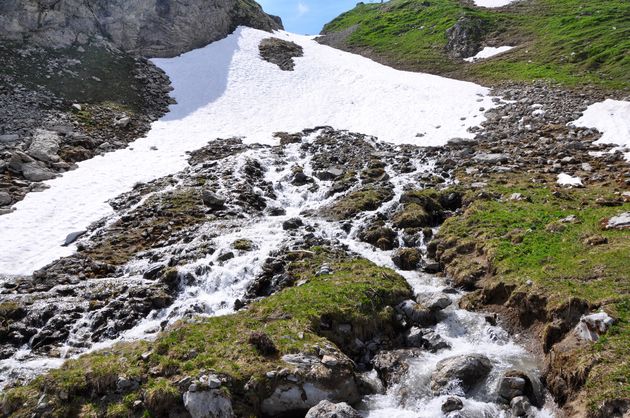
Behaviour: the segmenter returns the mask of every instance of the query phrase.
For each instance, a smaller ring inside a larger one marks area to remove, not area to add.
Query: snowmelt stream
[[[498,380],[506,370],[516,368],[538,375],[536,363],[532,355],[515,343],[503,329],[488,323],[482,314],[468,312],[456,307],[461,293],[442,293],[447,286],[443,278],[424,273],[398,270],[391,260],[392,251],[382,251],[356,238],[368,220],[380,212],[385,213],[392,210],[407,186],[417,184],[420,174],[434,172],[431,162],[411,161],[415,170],[404,174],[396,173],[388,166],[395,197],[375,211],[363,213],[354,220],[352,229],[347,233],[342,223],[318,218],[308,218],[308,223],[316,226],[315,235],[341,245],[379,265],[394,269],[406,278],[420,297],[447,294],[454,303],[444,311],[445,318],[432,328],[452,346],[434,353],[426,352],[421,357],[413,360],[405,378],[383,394],[368,396],[361,405],[361,413],[367,417],[442,417],[441,406],[448,395],[434,396],[429,388],[430,377],[440,359],[462,354],[482,353],[489,357],[494,368],[482,389],[467,397],[456,386],[449,394],[461,395],[467,417],[509,417],[509,412],[495,403]],[[139,324],[116,339],[93,345],[90,350],[106,347],[117,341],[153,337],[165,325],[192,314],[219,315],[232,313],[235,300],[243,295],[247,285],[260,271],[265,260],[273,251],[292,239],[292,233],[283,229],[283,222],[310,209],[315,213],[341,195],[327,196],[333,182],[312,177],[318,187],[310,185],[297,186],[291,183],[294,165],[302,166],[307,177],[313,175],[310,158],[301,151],[300,144],[291,144],[284,147],[282,160],[268,147],[250,150],[224,160],[222,164],[231,165],[237,177],[246,160],[256,158],[265,169],[265,180],[272,183],[276,197],[267,201],[268,206],[284,207],[286,215],[276,217],[258,216],[243,220],[240,225],[223,225],[224,233],[219,233],[214,240],[216,251],[211,255],[180,267],[180,271],[199,271],[198,267],[212,265],[205,273],[198,274],[195,284],[183,287],[176,300],[170,307],[153,312]],[[32,374],[41,373],[44,368],[58,366],[60,360],[44,359],[20,360],[19,356],[28,356],[28,350],[23,350],[14,358],[0,362],[0,368],[12,372],[30,370]],[[234,258],[221,262],[219,256],[229,250],[236,239],[249,239],[253,244],[253,251],[236,254]],[[69,341],[69,350],[73,339],[80,340],[81,333],[91,325],[87,316],[84,321],[77,324]],[[144,261],[135,260],[128,267],[128,271],[142,271]],[[541,418],[554,416],[549,409],[535,411],[535,416]],[[203,227],[217,230],[221,225],[210,223]],[[188,244],[172,244],[183,251]],[[166,254],[175,248],[166,246],[162,250]],[[139,280],[142,278],[130,276],[127,280]]]
[[[286,73],[258,58],[257,45],[268,33],[242,28],[226,39],[171,60],[155,60],[171,77],[178,103],[163,119],[155,123],[148,136],[119,151],[81,163],[78,169],[50,182],[48,191],[29,194],[14,213],[0,218],[0,229],[6,238],[0,244],[0,273],[25,274],[75,250],[58,246],[65,235],[113,213],[106,200],[130,189],[134,184],[178,172],[186,166],[186,151],[197,149],[216,137],[242,135],[246,143],[273,143],[272,131],[299,131],[308,126],[327,125],[379,136],[382,141],[438,146],[453,137],[472,137],[466,129],[484,120],[480,108],[494,106],[485,88],[473,84],[426,75],[396,71],[357,56],[322,46],[308,38],[281,32],[275,35],[302,44],[306,56],[297,60],[296,72]],[[214,241],[217,251],[182,268],[183,272],[212,264],[212,269],[198,275],[195,284],[184,287],[171,307],[150,313],[147,318],[117,338],[92,345],[89,350],[99,349],[118,341],[152,337],[165,325],[192,314],[217,315],[232,313],[235,300],[241,297],[248,283],[260,272],[265,259],[290,238],[281,223],[311,208],[315,212],[339,196],[326,197],[332,182],[315,179],[319,188],[311,192],[308,186],[295,186],[290,183],[293,162],[303,167],[305,175],[312,175],[311,162],[300,153],[299,144],[286,145],[284,161],[278,162],[268,148],[255,149],[225,160],[237,169],[249,156],[260,160],[266,171],[266,180],[273,184],[277,196],[272,203],[286,209],[285,216],[249,218],[227,228]],[[488,324],[483,315],[462,310],[453,305],[445,310],[446,318],[433,328],[453,347],[415,359],[403,381],[383,394],[366,398],[361,413],[369,417],[440,417],[444,395],[434,396],[428,389],[429,378],[439,360],[456,354],[483,353],[491,359],[494,367],[485,387],[478,393],[464,399],[464,409],[470,417],[507,417],[507,412],[494,402],[493,394],[501,372],[515,367],[538,375],[534,358],[499,327]],[[391,260],[391,252],[378,250],[356,238],[366,219],[379,211],[386,211],[397,201],[407,185],[416,183],[418,174],[432,172],[431,164],[414,161],[415,172],[391,176],[395,197],[375,212],[366,212],[354,221],[351,232],[346,232],[341,223],[320,219],[308,219],[318,224],[317,235],[348,246],[350,250],[382,266],[395,269],[408,280],[418,295],[444,294],[445,280],[425,273],[398,271]],[[1,374],[33,375],[60,364],[60,359],[34,358],[26,346],[10,359],[0,361]],[[223,262],[217,259],[237,238],[251,240],[255,248]],[[65,353],[72,353],[73,341],[80,341],[91,320],[87,314],[73,329]],[[141,276],[129,274],[116,280],[142,280]],[[554,415],[546,409],[535,412],[540,418]],[[131,264],[127,271],[139,271],[141,266]],[[462,293],[448,294],[455,303]],[[222,226],[208,223],[208,230]]]

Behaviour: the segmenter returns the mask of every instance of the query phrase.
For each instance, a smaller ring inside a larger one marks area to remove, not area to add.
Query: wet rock
[[[293,42],[284,40],[277,38],[264,38],[259,45],[259,51],[262,58],[267,61],[277,65],[282,71],[293,71],[295,66],[294,57],[302,57],[304,54],[303,48],[299,45]]]
[[[419,266],[422,259],[422,254],[420,250],[416,248],[401,248],[395,252],[392,256],[392,260],[396,266],[402,270],[415,270]]]
[[[397,311],[404,315],[405,319],[412,325],[420,327],[428,327],[436,324],[437,320],[434,312],[428,309],[412,300],[407,300],[394,307]]]
[[[157,264],[150,266],[143,274],[143,278],[147,280],[153,280],[157,279],[159,275],[163,272],[165,268],[165,264]]]
[[[286,214],[286,210],[284,208],[278,207],[270,207],[266,209],[269,216],[283,216]]]
[[[459,384],[464,391],[467,392],[477,385],[483,379],[488,375],[492,368],[492,362],[485,356],[478,353],[447,358],[442,360],[437,364],[436,369],[433,373],[431,379],[431,388],[434,393],[440,393],[454,383]]]
[[[226,199],[220,196],[214,192],[208,189],[204,189],[202,192],[202,200],[205,205],[213,209],[220,209],[224,207],[226,202]]]
[[[531,405],[528,398],[524,396],[519,396],[512,399],[510,403],[511,411],[513,416],[517,417],[526,416],[531,409]]]
[[[498,393],[500,397],[503,401],[511,401],[514,397],[520,396],[524,394],[526,382],[523,378],[515,376],[514,377],[508,376],[504,376],[499,383]]]
[[[431,352],[436,352],[443,349],[447,349],[451,348],[450,344],[439,335],[439,334],[432,330],[427,330],[423,336],[423,347],[427,350]]]
[[[308,411],[305,418],[360,418],[361,416],[356,410],[344,402],[335,404],[327,400],[323,400]]]
[[[448,296],[440,294],[431,295],[422,297],[418,297],[418,302],[420,303],[428,309],[432,311],[439,311],[444,309],[452,304],[451,300]]]
[[[358,401],[361,397],[353,370],[352,361],[340,352],[328,352],[328,356],[336,357],[336,364],[332,367],[323,364],[317,357],[303,354],[289,355],[283,356],[282,360],[291,365],[293,369],[287,373],[278,375],[273,382],[274,387],[270,395],[263,399],[261,406],[262,412],[268,416],[293,416],[302,415],[325,399],[331,402],[344,402],[353,403]]]
[[[291,219],[284,221],[282,225],[284,230],[294,230],[298,229],[302,226],[304,225],[302,219],[300,218],[291,218]]]
[[[229,418],[234,415],[230,399],[223,394],[220,390],[212,390],[208,391],[187,391],[183,396],[184,405],[186,409],[190,414],[192,418]]]
[[[81,230],[83,231],[79,231],[73,232],[67,235],[62,246],[67,246],[73,243],[87,232],[86,230]]]
[[[315,174],[316,177],[321,180],[326,181],[334,180],[342,176],[343,176],[344,172],[343,168],[332,166],[322,171],[317,171]]]
[[[461,399],[457,397],[451,396],[449,396],[444,402],[441,407],[442,413],[447,414],[453,411],[455,411],[463,409],[463,403]]]
[[[398,246],[397,232],[390,228],[376,224],[376,225],[373,224],[359,234],[359,239],[372,245],[384,251],[392,250]]]
[[[380,351],[372,360],[372,365],[377,372],[380,379],[388,386],[399,382],[409,369],[409,360],[422,354],[421,350],[414,348],[409,348],[407,349],[400,349],[388,351]]]
[[[422,348],[425,342],[424,335],[424,329],[417,327],[413,327],[406,331],[404,337],[406,346],[411,348],[415,347],[416,348]]]

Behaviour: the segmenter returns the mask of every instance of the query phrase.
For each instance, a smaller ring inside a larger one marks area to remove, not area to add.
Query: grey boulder
[[[51,163],[61,161],[58,155],[59,149],[59,135],[55,132],[45,130],[41,129],[37,129],[34,134],[31,144],[27,152],[30,156],[38,160]]]
[[[193,418],[229,418],[234,416],[231,402],[220,390],[200,391],[190,391],[190,390],[183,394],[184,406]]]
[[[333,403],[327,400],[323,400],[307,412],[305,418],[361,418],[361,415],[353,408],[344,402],[340,403]]]
[[[431,388],[434,393],[440,393],[447,387],[452,384],[458,384],[465,392],[469,391],[488,375],[492,368],[492,364],[487,356],[479,354],[469,354],[444,359],[437,363],[437,366],[431,377]]]

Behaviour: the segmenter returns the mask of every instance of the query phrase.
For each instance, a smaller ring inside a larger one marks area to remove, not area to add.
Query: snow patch
[[[557,180],[557,184],[561,186],[578,187],[584,186],[583,185],[582,180],[580,177],[576,177],[569,175],[565,173],[560,173],[558,176]]]
[[[505,6],[509,4],[514,2],[516,0],[474,0],[475,5],[482,7],[493,8]]]
[[[601,138],[594,143],[599,144],[614,144],[625,153],[626,160],[630,161],[630,127],[630,101],[623,101],[607,99],[605,101],[596,103],[591,105],[585,110],[580,118],[570,124],[576,127],[584,127],[597,129],[603,134]]]
[[[463,59],[468,62],[473,62],[478,60],[483,59],[489,58],[508,51],[515,47],[509,46],[502,46],[498,47],[485,47],[474,56]]]
[[[479,107],[494,108],[489,90],[479,85],[426,74],[398,71],[362,57],[321,45],[308,37],[278,31],[273,35],[301,44],[305,57],[295,59],[295,71],[286,72],[259,57],[258,42],[272,35],[266,32],[241,27],[225,39],[174,58],[153,60],[170,77],[174,90],[172,94],[177,102],[163,118],[153,124],[149,133],[126,148],[79,163],[77,169],[45,183],[50,187],[41,193],[30,193],[11,213],[0,217],[0,274],[28,274],[60,257],[71,255],[77,246],[60,246],[69,233],[85,229],[92,222],[113,214],[107,200],[129,190],[138,182],[147,182],[182,170],[187,164],[186,152],[198,149],[214,139],[241,136],[245,143],[277,144],[271,133],[278,131],[295,132],[322,125],[374,135],[385,141],[437,146],[454,137],[472,138],[469,128],[485,120]]]

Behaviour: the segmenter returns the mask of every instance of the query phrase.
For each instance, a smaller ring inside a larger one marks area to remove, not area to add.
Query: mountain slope
[[[506,7],[491,9],[476,7],[459,0],[393,0],[384,4],[360,4],[354,9],[338,17],[324,27],[322,42],[369,55],[398,67],[478,80],[489,83],[507,80],[528,81],[534,79],[547,79],[571,86],[586,83],[608,88],[627,89],[630,85],[630,19],[630,4],[626,1],[534,0],[514,3]],[[517,48],[495,58],[466,65],[460,57],[453,57],[447,50],[448,38],[446,32],[462,18],[480,23],[477,47],[511,45]]]

